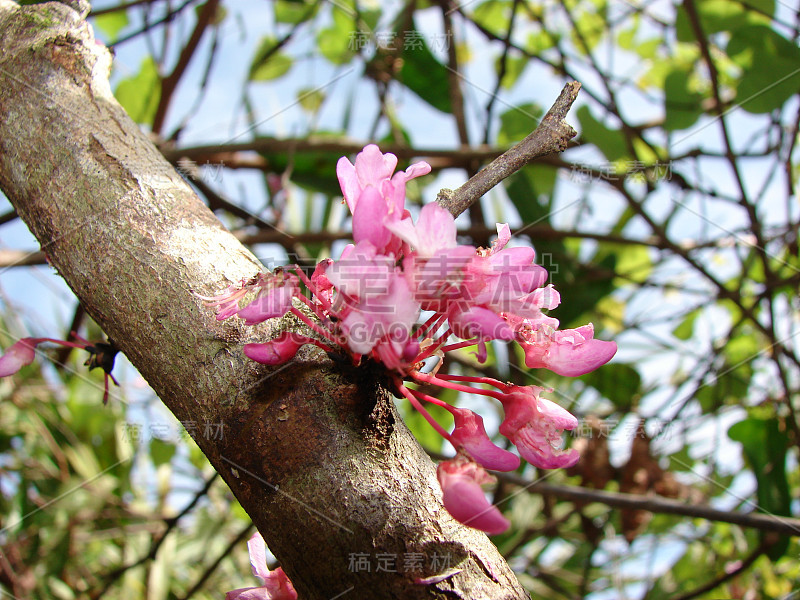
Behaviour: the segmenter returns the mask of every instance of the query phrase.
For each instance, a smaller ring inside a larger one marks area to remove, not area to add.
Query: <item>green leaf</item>
[[[149,445],[150,455],[153,464],[157,467],[170,462],[175,454],[176,452],[176,446],[173,444],[154,437],[151,440]]]
[[[507,90],[512,88],[519,78],[524,72],[526,68],[531,62],[527,57],[507,57],[506,62],[506,69],[501,84],[502,88]],[[499,62],[500,58],[498,57],[497,65],[496,67],[499,73],[500,66]]]
[[[545,30],[541,30],[531,33],[528,37],[525,43],[525,49],[530,53],[536,55],[540,54],[549,49],[555,46],[560,37],[556,31],[552,33]]]
[[[747,0],[746,2],[726,0],[701,0],[694,3],[700,19],[700,24],[705,35],[723,32],[734,32],[744,26],[755,24],[769,24],[771,15],[775,12],[775,0]],[[678,42],[696,42],[696,37],[690,19],[682,2],[677,13],[675,26]]]
[[[596,119],[592,114],[588,106],[582,105],[576,113],[581,126],[581,137],[584,142],[595,145],[606,157],[611,162],[631,158],[624,134],[619,129],[611,129]]]
[[[135,76],[121,81],[117,87],[115,94],[116,99],[134,121],[141,124],[151,124],[160,101],[161,83],[156,64],[149,55],[141,63],[139,72]]]
[[[504,183],[506,190],[520,217],[525,224],[535,224],[548,223],[551,212],[551,201],[557,181],[557,169],[541,164],[530,164],[512,176],[506,179]],[[554,250],[551,246],[550,251]]]
[[[587,313],[593,313],[599,302],[614,291],[614,275],[616,267],[617,256],[612,253],[598,253],[585,264],[581,264],[574,257],[556,255],[548,256],[543,251],[540,255],[543,266],[548,269],[557,289],[570,291],[570,301],[563,303],[552,312],[552,316],[561,320],[561,328],[564,329],[585,324]]]
[[[779,108],[800,89],[800,48],[777,33],[769,27],[761,25],[739,28],[732,36],[727,47],[728,54],[744,71],[737,88],[737,103],[750,113],[765,113]]]
[[[277,48],[278,43],[276,39],[271,37],[266,37],[261,40],[250,67],[249,78],[252,81],[269,81],[280,77],[284,75],[290,70],[293,63],[292,58]]]
[[[452,106],[450,97],[448,72],[443,64],[439,62],[431,52],[426,42],[423,34],[415,30],[414,32],[406,32],[407,37],[411,33],[420,43],[406,45],[401,53],[402,59],[402,66],[398,75],[398,80],[431,106],[445,113],[452,113]]]
[[[528,103],[511,108],[500,115],[500,128],[497,138],[497,143],[502,146],[510,146],[519,142],[535,130],[544,112],[538,104]]]
[[[324,90],[304,88],[297,91],[298,104],[306,111],[310,113],[316,113],[320,108],[326,97]]]
[[[729,438],[742,444],[745,456],[752,469],[757,481],[758,511],[774,515],[791,516],[791,498],[785,472],[787,449],[790,443],[788,436],[779,426],[778,420],[772,418],[764,419],[751,417],[731,426],[728,431]],[[774,561],[783,554],[788,546],[788,538],[784,538],[768,553]]]
[[[672,332],[673,336],[681,340],[688,340],[693,334],[694,328],[694,324],[702,309],[697,308],[689,312],[684,319]]]
[[[725,357],[726,363],[734,367],[743,364],[749,363],[760,355],[762,351],[762,347],[759,343],[759,339],[755,333],[748,333],[742,330],[740,334],[730,339],[722,349],[722,353]]]
[[[619,363],[611,363],[583,376],[582,380],[588,385],[594,388],[604,397],[612,401],[619,410],[629,410],[637,405],[641,395],[641,377],[636,369],[630,365]]]
[[[472,19],[482,27],[498,36],[503,36],[507,34],[511,12],[511,2],[508,0],[489,0],[477,6],[472,14]]]
[[[664,127],[668,132],[687,128],[693,125],[703,113],[701,102],[703,98],[702,94],[689,89],[690,78],[692,74],[692,70],[674,69],[665,77],[664,88],[665,118]]]
[[[749,383],[752,376],[752,370],[748,364],[732,369],[726,365],[721,370],[721,374],[699,389],[695,397],[704,413],[710,413],[725,405],[740,406],[747,395],[749,388]]]
[[[619,276],[615,281],[615,285],[618,287],[629,285],[633,282],[644,282],[649,276],[652,270],[652,260],[649,249],[645,246],[641,245],[609,244],[604,244],[603,249],[603,253],[614,253],[616,256],[616,272]]]
[[[112,12],[103,14],[93,18],[92,22],[95,27],[108,36],[109,40],[115,40],[118,36],[119,32],[125,28],[129,23],[128,15],[126,10],[119,10]]]
[[[605,296],[598,301],[596,308],[599,318],[594,321],[597,329],[607,330],[613,335],[621,333],[625,330],[625,313],[626,303],[612,296]]]
[[[280,23],[285,23],[295,25],[303,22],[313,17],[318,11],[320,3],[311,1],[299,0],[275,0],[274,5],[275,22]]]
[[[329,196],[341,196],[341,192],[336,175],[336,165],[342,153],[333,151],[329,152],[301,153],[291,156],[283,152],[279,153],[260,153],[266,160],[270,171],[280,173],[285,171],[291,163],[292,167],[291,178],[292,183],[299,185],[309,190],[324,193]],[[317,134],[316,139],[324,139],[325,135]]]
[[[574,44],[581,54],[595,49],[597,45],[603,38],[606,32],[607,24],[605,16],[595,12],[583,11],[575,20],[575,28],[571,29],[571,36]]]
[[[75,597],[75,593],[69,585],[54,577],[48,577],[47,580],[48,589],[54,596],[60,600],[71,600]]]
[[[321,29],[317,34],[317,46],[324,57],[335,65],[347,64],[362,46],[364,41],[362,37],[368,36],[371,32],[361,30],[354,21],[352,13],[346,12],[337,6],[332,10],[333,24],[326,28]]]

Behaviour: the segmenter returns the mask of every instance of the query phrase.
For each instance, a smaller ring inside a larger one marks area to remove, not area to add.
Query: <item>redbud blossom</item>
[[[262,581],[262,585],[257,587],[242,588],[226,592],[225,600],[297,600],[297,594],[290,580],[281,567],[270,572],[266,562],[266,545],[260,533],[256,532],[247,543],[249,552],[252,573]]]
[[[442,489],[444,506],[453,517],[460,522],[493,535],[502,533],[509,528],[510,523],[500,512],[497,508],[489,503],[480,485],[491,483],[495,480],[479,466],[461,457],[452,460],[441,462],[437,469],[437,475]]]
[[[489,438],[485,430],[482,417],[470,410],[453,407],[446,407],[453,414],[455,426],[454,430],[450,435],[451,441],[462,449],[479,464],[485,468],[498,471],[513,471],[519,467],[520,459],[514,454],[495,445]]]
[[[301,346],[314,341],[312,338],[291,332],[284,332],[277,337],[265,343],[249,343],[244,345],[243,350],[244,354],[249,358],[260,363],[270,365],[279,365],[284,363],[293,358]]]
[[[594,332],[592,323],[575,329],[558,331],[544,325],[532,330],[519,332],[518,340],[525,352],[525,364],[530,368],[545,368],[564,376],[579,376],[594,370],[609,361],[617,351],[616,343],[593,339]]]
[[[486,434],[481,417],[469,410],[456,408],[418,388],[406,387],[407,381],[490,397],[503,403],[506,415],[499,432],[515,444],[521,456],[539,468],[569,467],[579,459],[576,450],[560,450],[562,433],[577,426],[577,419],[551,401],[538,396],[542,388],[513,386],[488,377],[452,374],[445,363],[448,352],[475,346],[479,362],[486,361],[488,340],[516,341],[524,350],[527,367],[546,368],[565,376],[582,375],[609,361],[616,351],[616,344],[595,339],[592,325],[559,332],[559,322],[545,313],[558,306],[562,298],[548,281],[547,271],[535,263],[536,254],[531,247],[508,247],[512,234],[507,224],[497,224],[498,239],[487,249],[458,244],[454,216],[435,203],[424,206],[415,222],[404,206],[406,182],[431,171],[426,163],[413,164],[404,172],[393,173],[398,159],[369,144],[356,157],[354,165],[345,157],[337,163],[337,174],[345,201],[353,216],[353,244],[346,247],[338,261],[327,259],[319,263],[309,279],[297,265],[272,274],[260,274],[205,301],[217,307],[219,320],[237,315],[249,325],[290,312],[314,332],[315,338],[284,333],[272,341],[245,345],[246,356],[271,366],[291,360],[301,345],[311,342],[327,352],[347,355],[356,367],[368,359],[384,365],[395,387],[458,452],[458,459],[440,464],[439,475],[446,507],[457,520],[495,534],[509,525],[496,508],[489,506],[479,486],[490,478],[481,467],[510,471],[518,467],[520,458],[494,444]],[[454,414],[455,429],[448,434],[424,407],[424,403],[435,403]],[[250,305],[240,310],[237,304],[254,288],[259,294]],[[426,373],[426,362],[436,356],[436,369]],[[310,290],[309,298],[299,293],[300,280]],[[303,311],[292,305],[293,297],[309,310]]]
[[[98,342],[92,343],[80,337],[74,331],[70,333],[77,341],[73,342],[49,338],[22,338],[12,345],[0,358],[0,377],[5,377],[16,373],[23,367],[32,363],[35,356],[35,347],[42,343],[48,342],[71,348],[86,350],[90,355],[84,364],[91,370],[98,367],[104,370],[104,387],[103,404],[107,404],[108,398],[108,384],[109,378],[116,386],[120,385],[111,373],[118,350],[111,342]]]
[[[7,349],[5,353],[0,358],[0,377],[5,377],[16,373],[23,367],[32,363],[35,356],[35,346],[41,341],[34,338],[22,338]]]
[[[505,418],[500,427],[500,432],[514,443],[525,460],[537,467],[546,469],[565,468],[575,465],[580,456],[576,450],[563,451],[559,447],[563,431],[573,429],[578,426],[578,420],[566,410],[552,402],[539,396],[544,389],[536,386],[510,386],[507,393],[501,399],[505,412]]]

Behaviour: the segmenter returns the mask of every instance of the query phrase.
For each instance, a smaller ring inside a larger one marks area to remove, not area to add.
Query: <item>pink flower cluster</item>
[[[498,238],[490,249],[458,244],[453,215],[434,203],[423,207],[415,223],[404,206],[406,182],[431,171],[425,162],[413,164],[407,171],[394,173],[397,161],[393,154],[382,154],[376,145],[367,145],[354,162],[341,158],[336,170],[345,200],[353,216],[353,243],[346,248],[339,260],[323,260],[309,278],[299,267],[279,269],[270,274],[261,274],[205,301],[217,307],[219,320],[236,315],[250,325],[291,312],[309,327],[311,336],[287,332],[268,342],[247,344],[243,350],[249,358],[273,366],[290,360],[303,344],[313,344],[330,353],[348,354],[355,365],[369,359],[381,363],[391,374],[398,393],[406,397],[459,453],[455,459],[441,463],[437,470],[446,509],[459,521],[493,534],[506,530],[508,523],[499,511],[488,503],[480,486],[491,479],[485,469],[508,471],[518,468],[521,459],[491,442],[479,415],[467,409],[455,407],[404,383],[408,381],[483,395],[499,400],[506,414],[499,432],[510,440],[529,463],[541,468],[569,467],[579,459],[577,452],[560,450],[562,432],[578,426],[574,416],[541,395],[543,388],[516,386],[488,378],[438,373],[446,352],[475,345],[479,361],[486,361],[488,340],[516,341],[523,349],[528,368],[545,368],[565,376],[583,375],[607,362],[616,352],[616,343],[594,339],[592,324],[571,330],[558,330],[559,322],[544,313],[560,304],[560,296],[547,281],[547,270],[534,263],[535,250],[525,247],[506,247],[511,237],[508,225],[498,225]],[[451,433],[444,430],[423,407],[422,401],[442,406],[454,416],[455,428]],[[315,320],[293,303],[293,298],[305,305],[316,316]],[[239,301],[255,290],[255,299],[240,309]],[[311,291],[309,297],[300,293],[301,282]]]

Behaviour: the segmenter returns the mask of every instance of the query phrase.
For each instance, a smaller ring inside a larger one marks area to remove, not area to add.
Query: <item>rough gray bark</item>
[[[456,523],[442,507],[433,465],[397,416],[392,399],[381,385],[381,373],[336,366],[321,352],[309,349],[284,368],[270,370],[242,357],[241,344],[266,337],[279,325],[266,324],[257,333],[231,322],[219,323],[191,292],[212,294],[261,270],[261,265],[213,216],[113,99],[107,80],[110,57],[94,40],[82,16],[59,2],[22,7],[8,0],[0,0],[0,185],[58,270],[88,311],[137,368],[180,421],[198,423],[195,440],[250,515],[303,598],[359,597],[380,598],[528,598],[500,554],[483,534]],[[350,570],[350,558],[356,555],[397,555],[396,573]],[[449,567],[460,571],[431,586],[414,584],[414,578],[438,575],[429,568],[433,555],[449,557]],[[421,572],[404,571],[402,561],[410,553],[422,553],[425,567]],[[222,423],[222,440],[203,436],[203,423]]]

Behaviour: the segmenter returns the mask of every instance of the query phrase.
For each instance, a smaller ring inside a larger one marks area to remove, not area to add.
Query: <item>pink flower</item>
[[[249,358],[260,363],[274,366],[282,364],[294,357],[300,347],[305,344],[314,342],[315,340],[302,335],[291,332],[283,332],[277,338],[265,343],[253,343],[245,344],[243,348],[244,354]]]
[[[616,343],[593,339],[594,330],[592,323],[575,329],[557,331],[546,325],[541,325],[533,329],[522,328],[517,330],[517,339],[525,352],[525,364],[530,368],[546,368],[560,375],[567,376],[578,376],[590,372],[609,361],[617,351]]]
[[[426,259],[412,253],[404,258],[403,264],[404,274],[415,297],[421,304],[423,309],[442,313],[447,312],[448,306],[462,295],[461,285],[464,274],[463,268],[475,255],[475,247],[459,245],[451,248],[442,248],[436,251],[432,257]]]
[[[411,336],[411,331],[419,316],[420,306],[415,300],[406,280],[391,258],[378,254],[370,243],[363,241],[347,252],[346,258],[332,264],[326,272],[327,278],[339,291],[333,305],[341,321],[341,327],[351,351],[357,354],[368,354],[380,343],[389,344],[381,349],[381,353],[391,364],[390,369],[398,365],[396,359],[407,354],[408,344],[418,344]]]
[[[35,346],[43,340],[35,338],[22,338],[7,349],[0,359],[0,377],[5,377],[16,373],[23,367],[32,363],[35,356]]]
[[[454,430],[450,436],[451,440],[457,447],[462,449],[472,458],[484,468],[499,471],[513,471],[519,467],[520,459],[514,454],[495,445],[489,438],[485,430],[482,417],[470,410],[450,407],[446,409],[453,414],[455,425]]]
[[[578,420],[566,410],[552,402],[538,396],[545,389],[535,386],[510,386],[501,400],[505,411],[505,418],[500,427],[500,432],[514,443],[525,460],[537,467],[546,469],[570,467],[578,461],[581,455],[574,449],[564,451],[559,448],[563,431],[574,429],[578,424]]]
[[[368,241],[377,249],[385,251],[392,241],[392,233],[385,225],[390,215],[388,204],[377,188],[369,186],[360,194],[357,206],[353,212],[353,238],[357,245],[363,241]]]
[[[218,295],[211,297],[194,294],[199,298],[205,301],[206,305],[216,307],[217,313],[216,319],[221,321],[237,315],[244,319],[246,325],[253,325],[275,317],[280,317],[292,308],[292,297],[299,295],[299,285],[297,277],[278,269],[273,273],[260,273],[253,277],[243,280],[237,285],[232,285]],[[257,290],[256,298],[243,308],[239,309],[239,303],[251,290]]]
[[[356,243],[368,241],[382,254],[401,254],[403,249],[403,241],[388,228],[408,215],[404,207],[405,199],[405,187],[408,180],[429,173],[431,167],[425,162],[415,163],[405,172],[399,172],[392,175],[398,159],[392,154],[382,154],[376,145],[368,145],[356,157],[355,165],[351,164],[347,158],[342,157],[337,164],[337,174],[345,200],[353,216],[353,236]]]
[[[242,588],[227,592],[225,598],[227,600],[297,600],[297,593],[288,577],[280,567],[271,572],[268,568],[266,562],[266,545],[260,533],[256,532],[248,542],[248,547],[253,574],[262,581],[262,585],[257,587]]]
[[[0,358],[0,377],[5,377],[18,372],[22,367],[32,363],[35,355],[35,347],[41,343],[48,342],[71,348],[86,350],[90,355],[84,364],[91,370],[98,367],[103,368],[105,388],[102,402],[107,405],[108,397],[108,384],[109,378],[116,386],[120,385],[111,373],[118,350],[111,342],[96,342],[92,343],[80,337],[74,331],[70,333],[77,341],[73,342],[49,338],[22,338],[10,347]]]
[[[363,241],[355,246],[348,246],[340,260],[331,262],[325,273],[326,278],[340,293],[335,304],[336,309],[340,308],[343,303],[349,301],[362,301],[388,294],[389,282],[396,271],[392,257],[382,255],[376,252],[376,248],[369,241]]]
[[[245,325],[253,325],[273,318],[282,316],[292,308],[292,298],[299,293],[299,288],[295,281],[288,281],[285,285],[277,286],[270,289],[263,289],[255,299],[245,307],[236,312],[237,316],[243,319]]]
[[[499,431],[517,445],[521,455],[539,468],[569,467],[579,459],[576,450],[560,450],[563,431],[574,428],[578,421],[560,406],[538,396],[541,388],[513,386],[489,377],[439,371],[448,353],[477,345],[477,360],[486,361],[488,340],[517,341],[523,349],[527,366],[571,376],[586,373],[610,360],[616,350],[616,344],[595,339],[592,325],[559,332],[559,321],[545,314],[562,301],[557,291],[547,283],[547,271],[535,263],[536,254],[531,247],[508,247],[512,234],[507,224],[497,224],[498,239],[487,249],[459,244],[453,215],[435,203],[423,206],[415,223],[404,206],[407,181],[431,171],[427,163],[417,163],[404,172],[393,173],[398,159],[369,144],[356,157],[354,165],[344,156],[337,164],[337,174],[345,200],[353,216],[353,244],[346,247],[338,261],[327,259],[319,263],[310,278],[297,264],[275,274],[259,274],[205,301],[217,308],[219,320],[238,314],[248,326],[290,312],[313,332],[314,338],[285,333],[268,342],[247,344],[243,352],[252,359],[272,366],[290,360],[304,343],[311,343],[331,354],[342,353],[357,367],[367,360],[379,362],[390,373],[396,391],[406,397],[438,433],[456,445],[460,457],[439,466],[445,506],[459,520],[494,534],[505,529],[509,523],[486,500],[480,487],[489,477],[479,466],[500,470],[515,470],[521,462],[516,455],[495,445],[486,434],[482,418],[469,410],[456,408],[416,388],[406,388],[406,381],[494,398],[504,404],[505,418]],[[421,400],[443,407],[454,415],[455,426],[451,435],[423,407]],[[259,296],[242,310],[237,304],[256,288]],[[310,292],[309,298],[299,293],[300,281]],[[291,305],[295,297],[307,310]],[[421,310],[430,313],[420,322]]]
[[[346,203],[354,215],[361,193],[369,186],[376,188],[395,205],[399,204],[399,212],[402,212],[405,199],[405,183],[411,179],[427,174],[432,169],[426,162],[419,162],[411,165],[407,171],[392,175],[397,163],[397,157],[390,153],[382,154],[377,145],[369,144],[358,154],[354,165],[345,157],[340,158],[337,164],[337,175]],[[388,183],[392,187],[384,187]]]
[[[387,228],[411,246],[419,258],[431,258],[438,250],[453,248],[458,245],[456,238],[457,231],[454,219],[451,213],[437,204],[427,204],[422,209],[416,225],[408,218],[387,224]]]
[[[492,477],[478,465],[462,457],[457,457],[453,460],[441,462],[437,469],[437,474],[443,493],[443,502],[446,509],[455,519],[464,524],[492,535],[502,533],[509,528],[510,523],[500,512],[497,508],[489,503],[480,485],[493,482]]]
[[[379,189],[382,181],[390,179],[397,164],[397,157],[390,153],[382,154],[378,146],[371,144],[366,146],[356,157],[355,165],[351,164],[349,160],[345,157],[340,158],[337,164],[337,174],[344,197],[350,211],[354,214],[360,195],[366,187],[371,186]]]
[[[412,341],[410,333],[419,316],[420,308],[414,299],[404,278],[398,273],[391,272],[387,279],[374,280],[376,290],[383,286],[387,286],[385,293],[365,294],[361,300],[351,303],[346,310],[346,315],[341,323],[343,331],[347,337],[350,349],[357,354],[367,354],[387,336],[400,345],[393,346],[392,355],[399,356],[405,354],[405,346]]]
[[[514,340],[514,332],[504,319],[491,310],[477,306],[462,306],[458,304],[453,304],[448,315],[449,322],[454,333],[464,339],[478,338],[483,341],[497,339],[509,341]]]
[[[559,325],[558,320],[547,316],[542,313],[543,309],[549,310],[557,307],[560,303],[560,295],[551,284],[544,287],[539,288],[528,294],[512,300],[508,303],[508,309],[503,311],[506,319],[515,329],[520,328],[535,329],[539,324],[545,324],[554,329]]]
[[[529,294],[546,283],[548,274],[544,268],[533,263],[535,254],[532,248],[507,248],[489,256],[476,255],[465,268],[464,283],[462,296],[473,304],[484,306],[498,312],[511,312],[514,301]]]

